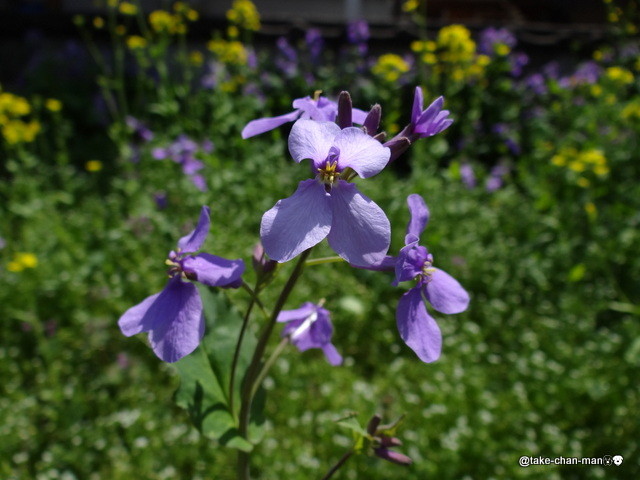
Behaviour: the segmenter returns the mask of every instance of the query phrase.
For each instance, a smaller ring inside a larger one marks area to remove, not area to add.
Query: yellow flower
[[[595,97],[598,97],[602,95],[603,90],[601,86],[597,84],[593,84],[590,88],[591,95]]]
[[[94,17],[92,22],[94,27],[97,29],[101,29],[105,26],[105,22],[103,18],[98,16],[96,17]]]
[[[591,220],[595,220],[597,216],[597,208],[593,202],[589,202],[584,205],[584,209],[587,214]]]
[[[107,3],[108,7],[112,8],[116,8],[119,2],[119,0],[108,0]]]
[[[425,64],[432,64],[430,65],[437,63],[437,58],[435,54],[431,53],[425,53],[425,54],[421,56],[422,60]]]
[[[564,156],[560,154],[555,154],[551,159],[551,163],[556,166],[561,167],[566,165],[567,161],[565,157]]]
[[[497,55],[502,56],[507,56],[510,52],[510,48],[507,44],[499,43],[494,45],[494,50]]]
[[[4,112],[10,116],[23,116],[28,115],[31,111],[31,107],[29,103],[25,98],[5,92],[0,94],[0,112]]]
[[[220,39],[216,39],[208,42],[207,47],[222,63],[236,65],[246,65],[248,58],[248,53],[244,46],[241,42],[235,40],[231,41],[228,41]]]
[[[260,29],[260,16],[254,4],[249,0],[234,0],[231,9],[226,12],[226,16],[229,22],[233,23],[239,27],[247,30],[256,31]]]
[[[171,14],[168,12],[161,10],[157,10],[150,13],[148,19],[152,29],[157,33],[167,33],[171,34],[180,33],[184,30],[184,26],[181,21],[179,16]]]
[[[62,104],[59,100],[51,98],[45,101],[45,108],[48,110],[52,112],[59,112],[62,108]]]
[[[41,129],[40,122],[33,120],[29,122],[25,122],[20,120],[12,120],[2,125],[2,135],[8,143],[12,145],[20,143],[29,143],[33,141]]]
[[[237,39],[239,35],[239,30],[236,26],[232,25],[227,28],[227,34],[230,39]]]
[[[437,39],[437,45],[442,51],[441,57],[445,62],[458,63],[470,62],[473,58],[475,54],[476,48],[475,42],[471,38],[470,31],[465,27],[461,25],[450,25],[441,29],[438,34]]]
[[[608,78],[615,83],[621,85],[626,85],[632,83],[634,79],[633,73],[626,69],[616,66],[607,68],[605,73]]]
[[[127,36],[126,43],[128,48],[132,50],[141,49],[145,48],[147,45],[147,40],[143,37],[136,35],[132,35],[128,37]]]
[[[203,54],[199,51],[191,51],[188,58],[190,63],[195,66],[199,66],[203,64],[204,59]]]
[[[622,118],[627,121],[632,119],[636,120],[640,120],[640,102],[634,101],[626,105],[623,109],[621,113]]]
[[[411,70],[409,65],[401,56],[394,54],[384,54],[378,58],[377,62],[372,68],[372,73],[387,82],[392,83],[396,81],[404,74]]]
[[[124,15],[132,16],[136,14],[137,12],[137,6],[132,3],[125,1],[119,4],[119,12]]]
[[[584,163],[581,161],[577,160],[573,160],[568,163],[568,168],[573,171],[578,173],[584,171],[586,167]]]
[[[196,10],[192,9],[188,9],[185,14],[185,15],[188,20],[193,22],[198,20],[199,18],[199,14]]]
[[[126,34],[126,27],[123,25],[117,25],[115,29],[115,33],[118,35],[122,36]]]
[[[18,272],[28,268],[35,268],[38,264],[38,260],[36,255],[32,253],[23,252],[15,253],[14,259],[7,264],[7,270],[14,272]]]
[[[578,178],[576,182],[577,185],[583,188],[587,188],[590,186],[591,182],[587,179],[586,178],[581,176],[581,177]]]
[[[420,4],[420,0],[406,0],[403,4],[401,9],[405,12],[409,13],[413,12],[417,10]]]
[[[103,167],[103,165],[101,161],[97,160],[90,160],[85,163],[85,169],[90,172],[96,172],[100,171]]]
[[[605,165],[596,165],[593,169],[594,173],[598,176],[604,176],[608,175],[609,171],[609,167]]]

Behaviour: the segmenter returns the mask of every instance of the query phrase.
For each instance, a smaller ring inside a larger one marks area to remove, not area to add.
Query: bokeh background
[[[346,359],[343,366],[331,367],[319,351],[286,350],[266,380],[265,436],[252,457],[254,478],[319,479],[351,445],[351,434],[335,421],[353,411],[363,424],[377,411],[387,420],[406,415],[398,434],[414,464],[404,468],[364,454],[350,459],[335,479],[637,478],[640,471],[639,422],[640,324],[640,51],[638,1],[360,0],[219,2],[0,0],[0,477],[15,479],[235,479],[235,452],[198,433],[172,399],[180,380],[174,368],[157,360],[141,336],[125,339],[116,325],[121,313],[164,286],[166,253],[193,227],[202,204],[212,207],[212,230],[204,249],[223,257],[250,260],[262,213],[293,192],[309,171],[290,160],[286,145],[290,124],[244,141],[239,134],[249,120],[291,112],[291,101],[322,91],[329,99],[348,89],[357,108],[382,105],[382,129],[391,137],[410,121],[414,88],[420,85],[427,103],[442,95],[455,123],[443,133],[421,140],[382,174],[359,183],[359,188],[386,211],[392,224],[392,254],[403,246],[408,193],[421,193],[431,210],[431,222],[422,237],[440,267],[455,276],[472,296],[468,312],[452,316],[435,314],[444,337],[443,356],[433,364],[422,364],[398,337],[394,309],[407,286],[392,287],[393,276],[336,263],[309,267],[286,307],[325,298],[335,327],[333,342]],[[518,466],[520,455],[551,457],[625,457],[622,466]],[[291,265],[264,294],[265,303],[272,304]],[[240,311],[249,299],[243,290],[224,293]],[[313,256],[332,255],[324,245]]]

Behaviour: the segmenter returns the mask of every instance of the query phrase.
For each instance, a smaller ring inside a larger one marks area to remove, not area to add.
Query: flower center
[[[336,181],[340,174],[337,170],[337,160],[332,162],[329,160],[327,160],[324,167],[317,169],[318,173],[317,178],[323,183],[328,185],[332,185]]]
[[[420,273],[415,278],[421,282],[428,283],[432,280],[432,275],[437,270],[433,266],[433,255],[429,254],[422,267]]]
[[[197,280],[197,276],[195,272],[189,271],[184,268],[183,262],[188,253],[181,253],[179,248],[177,251],[171,251],[164,263],[169,266],[168,274],[170,278],[172,278],[178,275],[184,280]]]

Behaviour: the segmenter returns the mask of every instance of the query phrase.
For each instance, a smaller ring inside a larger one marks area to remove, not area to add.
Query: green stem
[[[330,257],[325,257],[313,259],[306,261],[305,266],[312,266],[324,264],[329,263],[343,262],[346,261],[342,258],[338,256],[334,256]]]
[[[271,318],[270,317],[270,316],[260,299],[259,300],[258,293],[259,289],[256,288],[255,290],[250,287],[245,283],[243,283],[242,288],[250,294],[262,313],[265,317],[267,319]]]
[[[352,451],[354,450],[350,450],[345,453],[327,473],[323,476],[321,480],[327,480],[331,477],[332,477],[335,472],[344,465],[344,464],[350,457],[354,452]]]
[[[235,379],[239,355],[244,337],[251,313],[256,302],[256,296],[252,294],[251,300],[247,308],[237,341],[232,362],[230,375],[229,388],[229,409],[232,416],[234,416],[234,399]],[[244,287],[252,292],[254,291],[243,281],[243,287]]]
[[[284,349],[289,343],[290,341],[289,337],[284,337],[274,350],[262,367],[262,368],[257,376],[252,389],[251,393],[251,397],[255,397],[257,391],[271,368]]]
[[[243,383],[240,415],[239,420],[239,433],[243,438],[247,438],[253,394],[258,389],[255,386],[260,370],[260,364],[278,316],[301,274],[304,269],[305,263],[312,249],[312,247],[301,254],[295,267],[279,296],[268,322],[263,329],[257,344]],[[250,454],[240,451],[238,455],[238,476],[239,480],[249,480],[249,466]]]

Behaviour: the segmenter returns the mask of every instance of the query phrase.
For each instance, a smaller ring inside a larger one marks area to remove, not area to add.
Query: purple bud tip
[[[370,435],[374,435],[376,432],[381,422],[381,418],[379,414],[375,414],[370,420],[367,426],[367,431]]]
[[[378,103],[371,108],[364,121],[363,127],[365,128],[366,133],[372,136],[376,135],[377,130],[378,130],[381,118],[381,107]]]
[[[381,458],[396,464],[403,465],[408,465],[412,464],[412,460],[407,456],[401,453],[393,451],[383,447],[374,449],[375,455]]]
[[[340,93],[338,100],[338,109],[337,118],[336,122],[341,129],[347,128],[353,126],[352,115],[352,111],[353,107],[352,102],[350,95],[346,90]]]

